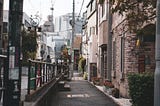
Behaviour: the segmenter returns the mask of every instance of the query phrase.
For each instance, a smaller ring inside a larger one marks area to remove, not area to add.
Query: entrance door
[[[138,72],[141,73],[145,72],[145,55],[139,55],[138,60]]]

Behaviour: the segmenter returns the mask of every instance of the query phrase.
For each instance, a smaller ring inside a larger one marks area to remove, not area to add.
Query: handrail
[[[6,80],[7,76],[6,65],[7,56],[5,55],[0,55],[0,104],[4,104],[4,93],[6,89]]]
[[[46,84],[50,82],[51,80],[55,80],[58,76],[62,75],[62,73],[66,73],[64,72],[69,70],[67,68],[63,68],[67,66],[68,65],[58,64],[54,64],[46,62],[36,61],[38,60],[33,60],[29,59],[28,72],[28,88],[27,93],[29,96],[31,92],[32,91],[30,90],[35,91],[40,87],[41,87]]]

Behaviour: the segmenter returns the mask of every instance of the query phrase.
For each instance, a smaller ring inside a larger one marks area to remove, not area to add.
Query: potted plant
[[[103,90],[109,94],[111,94],[111,92],[114,87],[114,86],[111,81],[107,80],[104,80],[103,86]]]
[[[117,88],[113,88],[112,91],[112,96],[116,98],[119,98],[119,89]]]
[[[107,88],[114,88],[114,86],[111,81],[107,80],[104,80],[104,86]]]

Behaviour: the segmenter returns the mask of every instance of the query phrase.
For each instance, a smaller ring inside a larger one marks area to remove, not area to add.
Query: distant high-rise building
[[[68,39],[68,44],[70,44],[69,42],[70,42],[72,34],[72,23],[73,25],[72,20],[72,13],[68,13],[66,14],[55,18],[55,23],[54,27],[55,25],[54,29],[55,27],[55,32],[58,32],[60,36],[63,36],[66,40]],[[82,33],[82,24],[83,22],[81,17],[79,16],[77,15],[79,14],[75,14],[75,35],[78,35]]]
[[[45,23],[41,26],[43,31],[46,32],[54,32],[54,27],[53,20],[53,16],[52,15],[48,15],[48,20],[44,22]]]

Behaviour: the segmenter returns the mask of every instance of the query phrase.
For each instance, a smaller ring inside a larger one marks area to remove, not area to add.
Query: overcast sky
[[[52,13],[50,9],[52,6],[53,3],[54,10],[53,13],[54,17],[66,14],[67,13],[72,13],[73,0],[24,0],[23,11],[27,13],[27,15],[32,16],[30,15],[34,15],[38,13],[38,15],[39,15],[42,17],[42,21],[45,21],[47,19],[47,15],[53,14]],[[75,0],[75,12],[78,13],[80,12],[80,10],[82,3],[83,0]],[[84,0],[83,8],[81,13],[82,13],[86,10],[86,6],[89,2],[91,0]],[[4,0],[4,9],[7,10],[8,10],[9,0]]]

